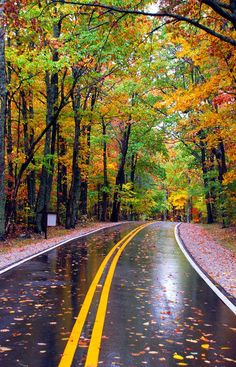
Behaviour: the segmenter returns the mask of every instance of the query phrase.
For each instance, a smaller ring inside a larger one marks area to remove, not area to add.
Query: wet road
[[[212,367],[229,367],[236,366],[236,317],[218,298],[186,261],[174,239],[174,223],[161,223],[146,227],[131,240],[119,259],[112,282],[99,357],[99,366],[112,367],[169,366],[189,366],[200,367],[208,365]],[[1,349],[0,358],[0,366],[9,367],[16,366],[53,367],[58,365],[72,327],[78,314],[89,286],[103,258],[120,237],[135,227],[135,224],[129,225],[122,226],[100,232],[52,251],[25,264],[1,277],[0,340]],[[84,366],[98,303],[105,277],[100,282],[77,349],[72,366]]]
[[[104,257],[118,240],[139,224],[132,223],[103,230],[79,240],[74,241],[31,260],[12,270],[0,276],[0,367],[54,367],[58,365],[68,337],[80,309],[86,293],[93,278]]]

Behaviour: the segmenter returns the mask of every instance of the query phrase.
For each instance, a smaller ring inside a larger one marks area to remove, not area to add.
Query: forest
[[[220,222],[225,227],[236,223],[236,131],[235,116],[236,74],[236,0],[173,0],[153,1],[108,0],[92,2],[44,0],[0,1],[0,238],[4,238],[19,226],[39,233],[43,231],[43,217],[46,212],[57,213],[58,224],[68,229],[73,228],[80,221],[93,220],[106,221],[154,219],[210,223]]]

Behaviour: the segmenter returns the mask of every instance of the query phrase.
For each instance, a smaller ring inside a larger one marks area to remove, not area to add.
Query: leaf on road
[[[207,350],[207,348],[208,350],[210,346],[209,345],[209,344],[202,344],[201,346],[202,348]]]
[[[11,348],[5,347],[0,347],[0,353],[2,353],[7,352],[13,350]]]
[[[179,360],[184,360],[184,357],[180,355],[175,352],[173,356],[174,359]]]

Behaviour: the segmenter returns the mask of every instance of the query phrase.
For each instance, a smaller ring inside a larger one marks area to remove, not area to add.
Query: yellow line
[[[103,329],[104,325],[106,312],[108,301],[110,289],[115,270],[119,259],[122,253],[125,248],[135,235],[145,227],[151,224],[151,223],[145,225],[141,228],[139,227],[136,232],[131,235],[123,244],[119,249],[113,259],[108,272],[103,288],[97,312],[96,318],[94,324],[90,343],[88,351],[86,360],[85,367],[97,367],[98,363],[101,342]]]
[[[71,366],[77,346],[87,315],[89,311],[96,288],[98,284],[106,266],[111,257],[119,245],[128,238],[134,233],[136,233],[139,228],[141,229],[146,225],[142,225],[137,228],[128,233],[128,234],[115,245],[107,255],[100,266],[90,286],[83,303],[76,321],[74,325],[66,346],[58,367],[67,367]]]

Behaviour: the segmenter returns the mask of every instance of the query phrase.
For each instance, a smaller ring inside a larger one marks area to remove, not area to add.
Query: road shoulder
[[[35,243],[31,244],[29,243],[25,245],[18,247],[8,247],[5,251],[1,251],[0,258],[0,274],[19,264],[28,260],[35,256],[57,247],[74,239],[76,239],[103,229],[115,226],[126,222],[112,223],[96,223],[92,223],[84,228],[83,227],[72,231],[65,235],[51,238],[46,240],[42,239]]]
[[[176,229],[176,239],[185,255],[191,263],[199,273],[199,274],[225,303],[231,303],[232,307],[232,311],[236,313],[236,257],[233,252],[224,248],[211,237],[209,233],[197,225],[193,224],[181,223]],[[208,283],[207,278],[210,282]]]

